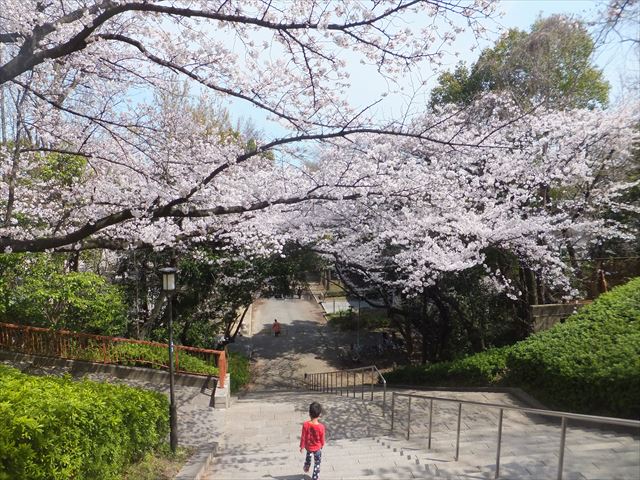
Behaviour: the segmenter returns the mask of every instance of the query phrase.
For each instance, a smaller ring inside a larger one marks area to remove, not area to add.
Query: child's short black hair
[[[322,407],[318,402],[314,402],[310,404],[309,409],[309,415],[311,419],[319,418],[322,413]]]

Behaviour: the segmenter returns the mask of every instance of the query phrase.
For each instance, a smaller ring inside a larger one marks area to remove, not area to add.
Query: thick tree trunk
[[[236,340],[235,339],[239,332],[243,324],[243,322],[248,311],[251,306],[251,304],[250,304],[245,307],[237,325],[235,331],[231,337],[230,337],[232,342]]]

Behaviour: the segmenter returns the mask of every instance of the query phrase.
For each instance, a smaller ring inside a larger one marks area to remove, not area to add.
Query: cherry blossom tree
[[[102,247],[115,248],[150,245],[157,248],[217,236],[264,249],[275,230],[269,221],[255,219],[261,211],[318,197],[317,190],[286,176],[263,153],[280,148],[280,155],[296,155],[295,146],[306,142],[345,138],[364,132],[384,132],[430,139],[429,127],[413,133],[403,122],[378,122],[369,107],[353,106],[347,101],[350,69],[343,56],[347,53],[374,67],[389,82],[440,59],[443,48],[465,27],[479,34],[493,7],[489,1],[393,0],[375,2],[314,0],[275,2],[260,0],[226,1],[168,1],[160,2],[107,0],[46,2],[1,0],[0,5],[0,85],[2,89],[3,134],[0,158],[3,179],[0,185],[0,250],[7,252],[69,250]],[[244,144],[206,126],[183,111],[163,109],[149,99],[155,93],[168,92],[185,79],[203,92],[248,103],[276,118],[290,134],[263,142],[248,152]],[[80,167],[61,176],[46,174],[54,163],[65,167],[73,162]],[[432,141],[448,144],[445,138]]]
[[[325,153],[317,177],[327,182],[338,173],[335,188],[350,186],[352,201],[314,203],[312,221],[306,215],[295,228],[317,243],[315,247],[337,263],[339,271],[357,293],[360,287],[376,287],[387,308],[401,312],[407,299],[421,297],[434,305],[440,315],[449,315],[457,306],[438,289],[442,281],[450,275],[484,268],[484,280],[492,289],[515,298],[523,294],[507,273],[491,260],[492,252],[506,252],[540,275],[549,286],[569,298],[576,293],[570,282],[572,257],[583,255],[593,246],[613,237],[636,242],[639,234],[628,225],[605,218],[603,212],[613,210],[639,214],[638,206],[625,201],[624,193],[639,184],[620,178],[617,172],[628,170],[634,162],[633,147],[639,135],[634,126],[639,112],[632,109],[612,110],[537,111],[523,117],[516,106],[498,96],[489,96],[464,113],[448,108],[420,120],[430,126],[439,118],[448,118],[436,134],[449,145],[427,143],[420,139],[363,135],[350,143],[341,141]],[[416,317],[415,327],[422,332],[425,318]],[[433,330],[426,329],[422,336],[433,335]],[[481,148],[472,146],[480,143],[488,146]]]

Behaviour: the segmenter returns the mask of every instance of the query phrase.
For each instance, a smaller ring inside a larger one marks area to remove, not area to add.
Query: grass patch
[[[179,447],[175,454],[172,453],[168,444],[163,444],[160,448],[152,452],[146,453],[144,457],[138,462],[129,466],[125,471],[121,480],[173,480],[177,474],[187,461],[191,455],[195,452],[194,448]]]

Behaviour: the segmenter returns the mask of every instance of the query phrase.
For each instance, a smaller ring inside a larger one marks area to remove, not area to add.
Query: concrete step
[[[497,414],[463,408],[459,460],[454,462],[457,418],[457,404],[449,404],[435,408],[432,436],[432,450],[427,449],[428,406],[412,408],[410,441],[405,440],[406,416],[396,413],[394,434],[390,435],[390,416],[383,417],[380,405],[356,399],[313,392],[265,391],[237,400],[226,423],[224,439],[205,480],[256,480],[262,478],[274,478],[280,480],[309,479],[301,471],[304,456],[298,450],[301,423],[307,419],[308,403],[317,400],[324,406],[325,413],[322,419],[327,431],[327,444],[323,450],[321,479],[369,480],[426,478],[459,479],[493,479],[495,475],[495,460],[497,436]],[[567,432],[563,479],[580,480],[618,478],[636,480],[640,462],[638,438],[603,430],[571,427]],[[503,427],[500,478],[534,480],[557,477],[560,430],[558,426],[535,417],[505,412]]]

